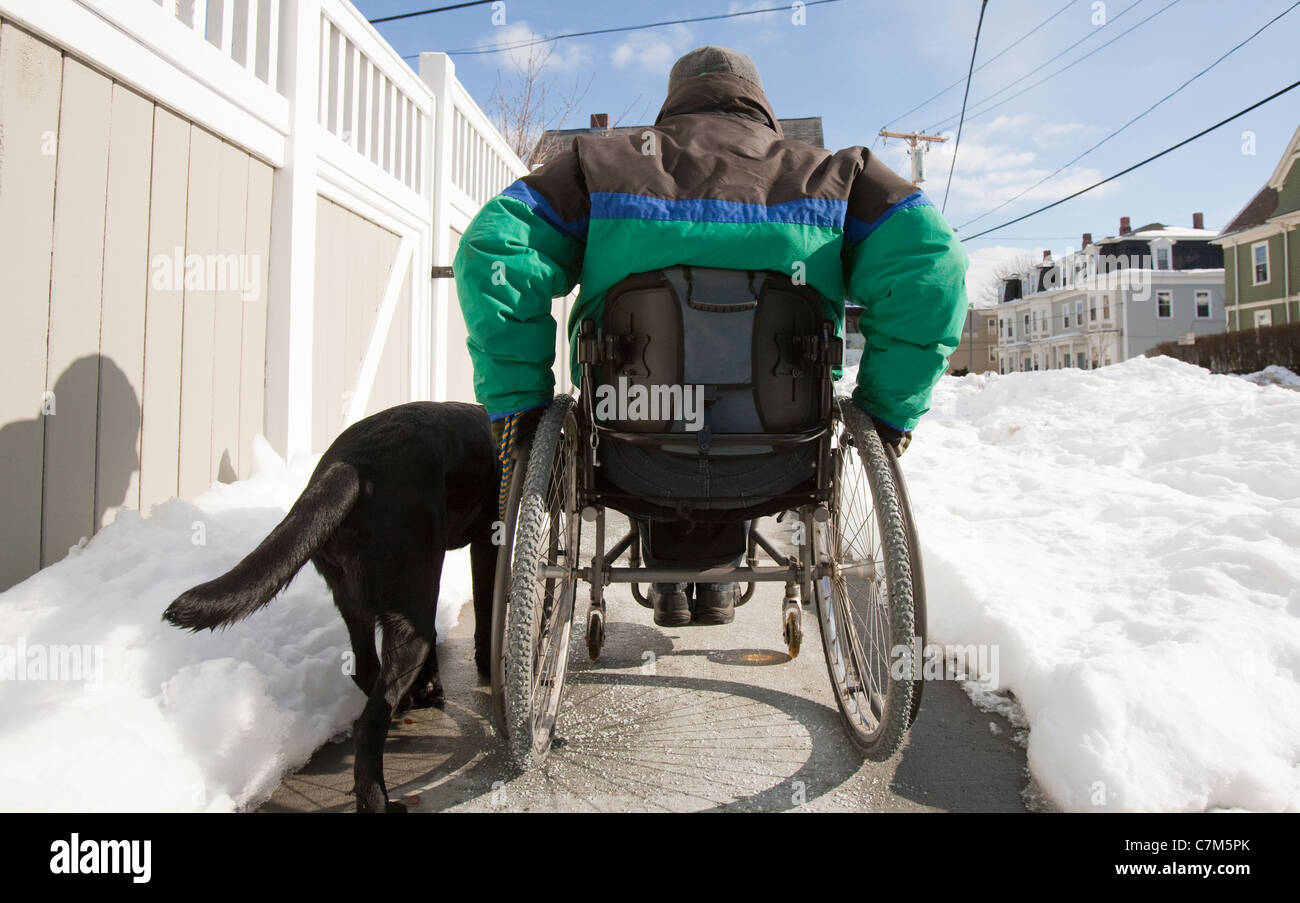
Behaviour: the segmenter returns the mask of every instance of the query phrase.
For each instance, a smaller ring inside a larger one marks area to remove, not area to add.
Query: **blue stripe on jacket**
[[[845,225],[845,239],[850,244],[855,244],[866,238],[873,232],[882,226],[888,218],[898,211],[920,206],[934,206],[932,202],[924,192],[918,190],[892,205],[874,220],[868,223],[853,217],[847,217]]]
[[[502,191],[501,195],[513,198],[522,202],[543,219],[560,231],[574,238],[585,240],[589,218],[584,217],[576,220],[564,221],[546,198],[521,180],[517,180]]]
[[[848,202],[841,200],[808,198],[770,205],[711,199],[670,200],[629,193],[595,192],[591,196],[591,218],[596,219],[639,219],[669,221],[743,223],[783,223],[843,228]]]

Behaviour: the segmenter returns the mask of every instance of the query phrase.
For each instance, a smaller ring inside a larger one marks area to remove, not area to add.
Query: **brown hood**
[[[784,134],[765,94],[761,88],[746,80],[728,73],[709,73],[690,78],[669,94],[655,121],[655,125],[672,116],[688,114],[712,114],[744,117],[770,127],[780,139]]]

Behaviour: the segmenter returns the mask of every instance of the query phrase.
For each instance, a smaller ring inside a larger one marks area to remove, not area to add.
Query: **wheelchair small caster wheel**
[[[586,640],[590,659],[594,662],[598,660],[602,649],[604,638],[604,613],[600,609],[592,608],[588,616]]]
[[[801,606],[798,599],[787,599],[783,606],[783,639],[787,647],[790,659],[796,658],[800,650],[803,638]]]

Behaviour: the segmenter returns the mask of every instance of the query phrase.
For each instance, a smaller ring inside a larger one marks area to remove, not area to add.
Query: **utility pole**
[[[935,142],[942,143],[948,140],[945,136],[928,135],[916,132],[908,133],[895,132],[881,129],[879,135],[886,139],[885,145],[888,138],[897,138],[907,141],[911,149],[910,153],[912,166],[912,182],[919,185],[925,180],[924,157],[929,146],[923,142]]]

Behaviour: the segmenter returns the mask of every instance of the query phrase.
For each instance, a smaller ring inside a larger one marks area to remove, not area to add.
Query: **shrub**
[[[1197,337],[1194,345],[1181,345],[1176,342],[1166,342],[1156,346],[1147,352],[1147,356],[1164,355],[1205,368],[1215,373],[1250,373],[1260,371],[1271,365],[1281,365],[1294,371],[1300,368],[1300,322]]]

